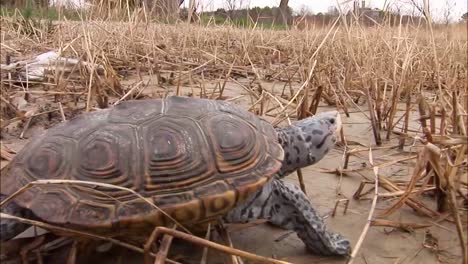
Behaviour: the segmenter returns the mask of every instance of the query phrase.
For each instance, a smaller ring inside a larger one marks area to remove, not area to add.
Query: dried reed
[[[15,125],[22,125],[21,133],[11,134],[24,137],[32,126],[44,119],[63,121],[83,111],[94,111],[125,100],[174,95],[197,96],[234,102],[251,111],[272,119],[273,125],[281,125],[317,112],[320,106],[329,105],[342,109],[348,117],[359,113],[367,118],[377,146],[359,143],[366,148],[350,148],[351,140],[345,140],[344,169],[322,170],[340,175],[364,177],[354,198],[363,198],[368,192],[362,193],[366,184],[372,184],[374,194],[367,222],[351,257],[352,262],[364,240],[369,227],[381,225],[402,228],[423,228],[426,224],[398,223],[383,219],[372,219],[375,206],[380,200],[397,197],[398,201],[385,212],[389,214],[406,205],[430,218],[444,215],[418,199],[421,193],[437,190],[448,205],[451,217],[440,218],[455,224],[466,264],[468,255],[460,217],[459,198],[466,199],[467,184],[462,184],[462,175],[466,173],[468,108],[466,24],[455,25],[447,29],[451,31],[451,38],[447,39],[445,29],[433,26],[430,16],[426,16],[428,27],[400,24],[392,28],[385,23],[370,28],[344,18],[337,18],[329,27],[316,27],[312,30],[275,30],[258,27],[245,29],[229,25],[224,26],[181,23],[171,24],[153,23],[147,10],[127,8],[106,9],[101,3],[88,14],[80,14],[80,21],[61,20],[53,23],[53,31],[41,24],[26,29],[19,18],[0,17],[0,60],[10,65],[1,65],[0,127],[3,136],[11,133]],[[71,69],[59,63],[49,66],[42,81],[23,80],[27,71],[24,63],[13,64],[19,61],[27,61],[42,51],[55,50],[65,57],[77,59],[81,62]],[[409,148],[409,153],[389,161],[373,164],[378,157],[369,152],[370,167],[353,167],[349,158],[361,159],[360,152],[369,151],[394,150],[397,145],[402,152]],[[379,167],[404,166],[409,168],[409,164],[416,168],[401,182],[391,177],[379,174]],[[1,145],[1,157],[7,161],[13,158],[14,153]],[[374,170],[374,180],[364,175],[367,170]],[[413,110],[420,103],[419,119]],[[419,160],[411,149],[419,148]],[[400,141],[395,145],[394,136]],[[131,248],[143,253],[140,248]]]

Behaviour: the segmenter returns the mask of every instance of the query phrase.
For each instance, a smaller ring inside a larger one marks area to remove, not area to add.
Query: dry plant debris
[[[373,194],[368,220],[350,258],[350,263],[354,261],[369,229],[380,226],[408,231],[426,228],[441,222],[452,223],[459,237],[463,264],[468,263],[466,230],[468,195],[467,165],[468,115],[467,54],[466,23],[445,29],[412,25],[364,27],[356,23],[341,25],[339,18],[330,27],[304,31],[293,29],[285,31],[261,29],[244,29],[228,26],[205,26],[181,23],[173,25],[156,24],[145,20],[138,13],[131,15],[130,22],[94,20],[56,22],[52,31],[35,28],[27,35],[17,20],[2,16],[1,23],[1,86],[0,121],[1,139],[6,142],[30,136],[84,111],[99,111],[124,100],[163,97],[173,94],[230,101],[270,120],[276,125],[313,115],[321,104],[335,107],[348,116],[361,114],[368,119],[368,123],[356,125],[367,126],[374,137],[368,142],[351,142],[344,130],[341,144],[344,149],[343,163],[332,170],[320,170],[343,177],[359,177],[362,181],[353,198],[357,200]],[[172,229],[159,228],[155,234],[165,233],[163,251],[157,254],[164,260],[169,249],[172,237],[183,237],[204,246],[222,250],[240,256],[257,258],[251,254],[195,237]],[[406,205],[422,216],[420,222],[403,222],[387,219]],[[57,230],[109,241],[141,253],[145,252],[141,247],[95,235],[52,227]],[[52,63],[47,62],[47,68],[39,68],[39,77],[28,75],[42,54],[53,55]],[[15,152],[2,142],[1,151],[2,165],[11,160]],[[409,169],[405,177],[394,177],[386,172],[396,165]],[[435,248],[439,245],[427,236],[423,243],[424,248]],[[24,219],[18,220],[49,228],[45,223]],[[422,197],[432,197],[436,204],[435,208]],[[396,152],[395,156],[385,159],[384,151]],[[228,245],[233,246],[228,234],[222,231]],[[348,201],[340,198],[335,208],[344,201],[347,209]],[[232,263],[241,263],[240,259],[232,258]]]

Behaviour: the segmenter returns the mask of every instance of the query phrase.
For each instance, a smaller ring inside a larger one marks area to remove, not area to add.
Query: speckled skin
[[[338,131],[341,127],[341,120],[338,111],[331,111],[318,114],[312,117],[304,119],[288,127],[277,129],[278,139],[284,150],[285,154],[282,167],[278,173],[279,177],[284,177],[300,168],[315,164],[325,156],[334,145],[336,141]]]
[[[306,195],[296,186],[281,179],[296,170],[316,163],[322,159],[335,144],[338,131],[341,126],[341,119],[336,111],[322,113],[310,118],[305,119],[290,126],[277,130],[278,138],[285,151],[285,157],[282,167],[275,178],[258,191],[245,202],[233,210],[225,217],[225,221],[232,223],[243,223],[258,219],[266,219],[271,223],[279,227],[290,230],[294,230],[310,251],[316,254],[327,255],[347,255],[350,251],[350,242],[341,235],[328,231],[323,220],[312,206]]]

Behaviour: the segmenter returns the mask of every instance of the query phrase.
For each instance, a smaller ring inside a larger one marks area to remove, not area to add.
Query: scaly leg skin
[[[328,231],[323,220],[314,209],[306,196],[297,186],[279,179],[273,179],[253,195],[245,202],[228,213],[225,219],[226,222],[233,223],[244,223],[258,219],[265,219],[275,225],[288,230],[294,230],[309,250],[315,254],[326,255],[348,255],[350,252],[350,242],[339,234],[333,233]]]

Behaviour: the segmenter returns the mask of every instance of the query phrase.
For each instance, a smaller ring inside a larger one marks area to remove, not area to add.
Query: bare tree
[[[302,17],[303,16],[311,16],[313,15],[313,11],[306,5],[303,4],[297,12],[297,15]]]
[[[451,0],[446,0],[445,3],[443,14],[443,23],[444,21],[445,25],[448,25],[450,22],[452,14],[452,10],[455,6],[455,3]]]
[[[428,19],[430,14],[429,15],[430,10],[429,1],[423,0],[408,0],[408,3],[415,9]]]
[[[197,5],[196,0],[191,0],[189,1],[189,5],[188,22],[190,23],[192,21],[192,17],[196,11],[196,7]]]
[[[279,12],[278,12],[276,20],[279,21],[281,20],[283,23],[283,24],[287,25],[288,23],[288,4],[289,0],[281,0],[280,3],[279,8]]]
[[[337,7],[335,6],[329,6],[327,9],[327,14],[334,16],[338,16],[339,15],[339,11]]]
[[[233,13],[236,8],[237,4],[237,0],[226,0],[225,2],[226,10],[228,11],[228,15],[232,20],[232,17]]]
[[[225,0],[225,4],[228,15],[230,19],[233,19],[234,11],[241,8],[242,7],[244,3],[243,0]]]

